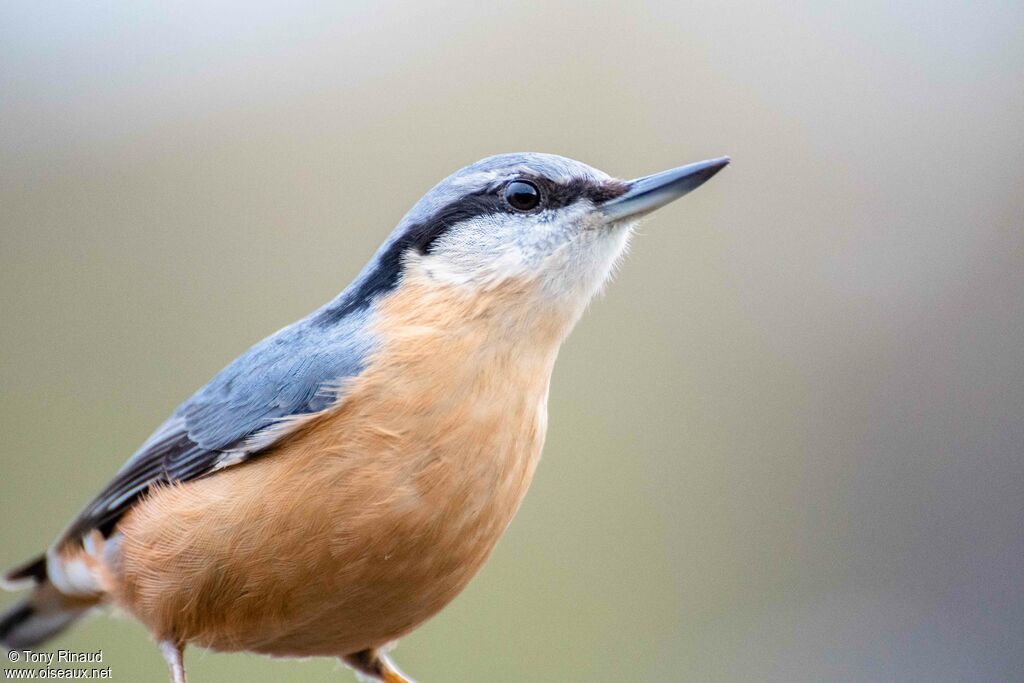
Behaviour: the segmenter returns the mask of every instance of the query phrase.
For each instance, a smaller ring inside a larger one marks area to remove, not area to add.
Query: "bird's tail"
[[[99,602],[94,598],[84,598],[68,596],[60,592],[47,577],[45,556],[8,572],[4,578],[4,587],[15,588],[27,582],[34,584],[33,592],[24,600],[18,603],[0,617],[0,644],[8,650],[31,649],[59,634]]]

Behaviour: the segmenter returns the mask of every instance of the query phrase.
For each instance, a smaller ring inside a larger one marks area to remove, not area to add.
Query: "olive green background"
[[[344,287],[413,202],[447,173],[493,152],[542,151],[566,154],[627,178],[726,153],[735,163],[706,186],[645,223],[618,277],[563,348],[551,389],[549,442],[525,506],[481,574],[450,607],[402,643],[395,656],[421,681],[992,681],[1024,678],[1024,33],[1024,7],[1018,2],[574,2],[513,3],[286,3],[2,3],[0,15],[0,565],[17,563],[45,546],[174,406],[253,342],[313,309]],[[165,665],[139,625],[102,616],[83,623],[52,646],[103,652],[118,681],[163,681]],[[193,681],[352,681],[330,660],[291,662],[191,651],[186,658]]]

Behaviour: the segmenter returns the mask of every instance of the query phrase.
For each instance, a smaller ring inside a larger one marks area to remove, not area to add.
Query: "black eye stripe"
[[[426,219],[412,224],[378,256],[374,268],[360,280],[358,286],[341,299],[322,310],[317,317],[317,324],[324,326],[334,324],[353,312],[368,307],[376,297],[394,289],[399,282],[402,270],[402,258],[410,248],[424,254],[429,253],[434,243],[454,226],[472,218],[506,212],[507,208],[502,195],[490,187],[461,197],[438,209]]]
[[[435,242],[457,224],[473,218],[512,211],[503,195],[507,182],[497,186],[492,185],[461,197],[438,209],[430,217],[411,225],[378,256],[375,266],[342,298],[321,310],[316,317],[316,324],[323,326],[335,324],[351,313],[368,307],[376,297],[395,288],[399,282],[402,270],[402,257],[410,248],[425,254],[430,252]],[[545,210],[562,208],[584,198],[597,205],[624,193],[628,188],[624,182],[615,180],[600,182],[578,179],[563,183],[557,183],[544,178],[521,177],[539,187]]]
[[[569,205],[581,199],[587,199],[596,206],[623,194],[628,190],[628,186],[625,182],[617,180],[599,181],[592,181],[584,179],[575,178],[567,182],[555,183],[550,181],[544,184],[544,189],[546,197],[546,204],[548,208],[561,208]]]

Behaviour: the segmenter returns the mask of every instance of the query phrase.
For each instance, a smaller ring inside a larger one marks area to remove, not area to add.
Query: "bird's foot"
[[[342,657],[343,662],[359,674],[366,676],[373,680],[383,683],[416,683],[413,680],[398,670],[388,656],[376,649],[369,649]]]
[[[158,643],[162,654],[169,667],[171,676],[170,683],[186,683],[186,678],[183,657],[183,646],[175,642],[168,640],[162,640]]]

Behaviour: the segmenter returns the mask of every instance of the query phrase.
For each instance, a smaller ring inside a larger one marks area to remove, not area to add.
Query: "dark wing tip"
[[[47,579],[46,556],[41,555],[27,562],[17,566],[7,572],[3,578],[3,582],[9,586],[14,587],[28,580],[31,580],[38,584],[43,582]]]

